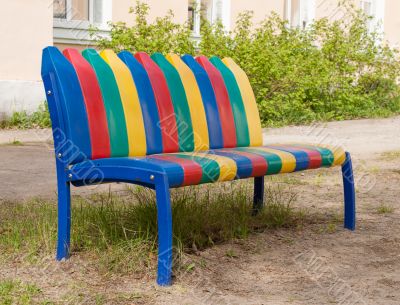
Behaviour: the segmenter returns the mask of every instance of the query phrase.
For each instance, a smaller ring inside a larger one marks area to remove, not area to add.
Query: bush
[[[110,39],[97,36],[99,48],[111,48],[117,51],[123,50],[152,52],[199,53],[209,56],[232,57],[248,74],[255,94],[263,126],[271,126],[306,123],[317,120],[337,120],[385,116],[400,112],[400,92],[398,82],[400,67],[396,50],[389,47],[384,43],[379,43],[382,39],[377,31],[370,32],[367,25],[368,17],[352,6],[346,5],[346,16],[340,20],[332,21],[321,19],[305,29],[289,28],[285,20],[276,14],[272,14],[258,25],[253,24],[251,12],[245,12],[240,15],[232,32],[226,32],[221,24],[210,24],[203,20],[201,30],[201,42],[197,45],[191,38],[189,24],[174,24],[172,13],[151,23],[146,22],[149,6],[138,2],[135,8],[131,9],[135,16],[135,24],[130,28],[124,23],[112,23]]]

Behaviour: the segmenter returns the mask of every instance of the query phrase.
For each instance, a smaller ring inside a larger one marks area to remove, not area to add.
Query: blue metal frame
[[[253,216],[257,215],[264,205],[264,185],[265,177],[263,176],[261,177],[255,177],[254,180],[254,186],[253,205],[253,209],[252,214]]]
[[[70,184],[80,186],[106,182],[117,182],[121,181],[139,185],[154,189],[156,193],[158,226],[158,270],[157,283],[163,286],[170,285],[172,277],[172,240],[172,217],[170,195],[170,188],[175,186],[169,182],[167,174],[161,166],[137,159],[120,158],[85,161],[71,166],[71,160],[68,156],[68,147],[64,146],[66,126],[69,124],[68,117],[63,117],[61,102],[57,90],[57,83],[53,71],[42,75],[47,95],[52,125],[56,159],[56,163],[58,190],[58,225],[57,260],[69,258],[71,219],[71,209]],[[346,160],[342,167],[344,190],[345,208],[344,227],[351,230],[355,230],[355,198],[354,181],[350,154],[346,152]],[[257,214],[263,207],[264,187],[264,177],[254,177],[253,215]]]
[[[354,178],[353,173],[352,162],[351,157],[349,152],[346,152],[346,159],[342,166],[342,171],[344,191],[344,227],[350,230],[355,230],[356,220],[356,210],[355,195]]]

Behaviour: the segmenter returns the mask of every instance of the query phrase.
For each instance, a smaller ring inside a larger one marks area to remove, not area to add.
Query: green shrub
[[[110,39],[97,35],[96,28],[92,29],[92,33],[97,39],[98,46],[102,49],[110,48],[116,51],[126,50],[133,51],[141,51],[150,53],[159,52],[165,53],[174,52],[181,54],[187,53],[192,54],[195,52],[194,44],[190,38],[192,33],[188,24],[182,25],[173,22],[174,15],[170,10],[166,16],[157,18],[153,23],[148,23],[147,18],[150,7],[146,4],[137,2],[136,6],[130,9],[130,13],[134,14],[135,18],[134,26],[130,27],[123,22],[110,23],[111,28],[110,35]]]
[[[189,24],[181,25],[173,22],[172,13],[151,23],[146,22],[149,6],[138,2],[135,8],[131,9],[135,16],[135,23],[131,28],[124,23],[111,23],[111,38],[96,37],[100,48],[111,48],[117,51],[123,50],[154,52],[199,53],[209,56],[215,55],[232,57],[248,74],[255,94],[263,124],[269,126],[306,123],[316,120],[339,120],[357,118],[384,116],[400,112],[400,93],[397,81],[400,69],[397,51],[378,41],[383,40],[376,31],[369,32],[367,24],[368,17],[352,6],[346,5],[346,17],[336,21],[330,21],[326,18],[318,20],[305,29],[289,28],[286,21],[276,14],[272,14],[259,24],[253,24],[251,12],[245,12],[240,15],[232,32],[226,32],[221,24],[217,23],[212,25],[203,20],[201,28],[201,40],[197,47],[192,39]]]

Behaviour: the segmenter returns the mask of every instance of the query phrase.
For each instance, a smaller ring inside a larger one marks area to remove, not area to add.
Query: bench
[[[58,226],[57,261],[69,257],[71,212],[70,195],[70,185],[79,186],[110,182],[126,182],[154,189],[156,193],[158,226],[158,269],[157,284],[170,286],[172,270],[172,227],[170,189],[184,186],[254,177],[254,214],[263,207],[264,187],[264,176],[341,165],[344,185],[344,228],[355,230],[355,192],[350,154],[340,148],[323,145],[289,144],[263,145],[262,131],[256,101],[248,78],[243,70],[230,58],[179,56],[175,54],[164,55],[157,53],[150,56],[143,52],[133,53],[124,51],[117,54],[110,50],[99,52],[89,48],[80,53],[74,49],[65,49],[62,54],[56,47],[48,47],[43,50],[42,73],[52,124],[58,186]]]

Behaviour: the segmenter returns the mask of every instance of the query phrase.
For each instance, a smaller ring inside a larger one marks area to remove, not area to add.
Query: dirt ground
[[[165,288],[155,286],[155,272],[149,272],[148,278],[138,278],[134,275],[99,277],[94,269],[85,265],[85,260],[78,255],[63,263],[56,263],[51,256],[39,264],[25,266],[18,262],[0,262],[0,278],[13,278],[35,283],[50,300],[71,294],[70,304],[194,304],[254,304],[261,305],[300,304],[304,305],[325,304],[370,304],[389,305],[400,304],[400,117],[388,119],[338,122],[310,127],[290,127],[266,130],[265,142],[307,141],[341,144],[352,153],[357,187],[357,229],[353,232],[343,229],[337,218],[342,217],[343,197],[340,168],[324,169],[287,175],[286,183],[299,194],[297,208],[306,208],[310,214],[326,214],[329,222],[310,224],[294,229],[279,229],[253,235],[247,239],[218,245],[193,255],[184,255],[188,265],[196,266],[185,272],[177,272],[173,286]],[[52,152],[44,144],[36,143],[22,145],[0,145],[0,198],[24,198],[32,196],[55,196],[55,178]],[[95,298],[100,294],[107,297],[103,303]]]

